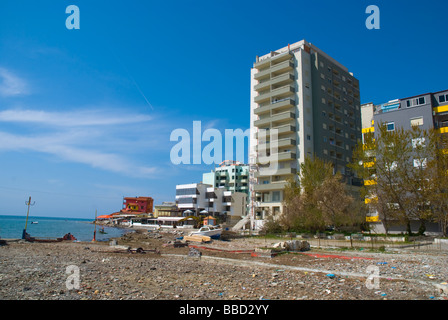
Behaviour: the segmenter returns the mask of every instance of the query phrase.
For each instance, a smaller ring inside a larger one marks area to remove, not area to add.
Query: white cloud
[[[132,177],[154,178],[160,175],[161,171],[157,168],[137,163],[134,151],[142,152],[142,147],[152,151],[148,147],[151,141],[145,144],[141,142],[145,137],[141,136],[142,129],[151,128],[149,124],[153,118],[144,114],[131,114],[126,111],[90,110],[63,112],[51,112],[39,110],[5,110],[0,112],[0,122],[8,123],[9,132],[0,131],[0,151],[38,152],[52,155],[55,159],[83,164],[92,167]],[[24,131],[23,128],[13,128],[16,123],[34,123]]]
[[[70,145],[73,142],[67,134],[53,135],[29,136],[10,134],[11,133],[0,132],[0,151],[31,151],[44,153],[53,155],[62,160],[84,164],[96,168],[122,174],[133,177],[155,178],[154,173],[161,171],[156,168],[138,165],[135,164],[126,157],[119,154],[105,152],[103,151],[81,148]]]
[[[0,95],[4,97],[16,96],[28,93],[27,85],[24,80],[20,78],[8,70],[4,68],[0,68]]]
[[[124,114],[112,115],[109,111],[93,110],[88,110],[65,112],[51,112],[35,110],[11,110],[0,111],[0,122],[17,122],[32,123],[46,125],[66,127],[89,126],[122,125],[149,121],[153,118],[151,116],[139,114]]]

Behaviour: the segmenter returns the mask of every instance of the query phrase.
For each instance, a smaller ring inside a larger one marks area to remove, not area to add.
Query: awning
[[[112,218],[112,215],[101,215],[96,217],[98,218],[96,219],[108,219]]]
[[[184,217],[158,217],[157,220],[162,221],[178,221],[186,218]],[[190,217],[188,220],[192,220]]]

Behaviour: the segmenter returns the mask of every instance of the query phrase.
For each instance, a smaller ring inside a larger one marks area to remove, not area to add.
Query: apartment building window
[[[409,107],[421,105],[425,104],[425,97],[422,97],[418,98],[407,100],[407,107]]]
[[[423,137],[419,137],[421,138],[416,138],[412,139],[412,144],[413,148],[416,148],[420,146],[424,147],[425,145],[425,138]]]
[[[275,202],[279,202],[280,200],[280,191],[273,191],[272,194],[272,201]]]
[[[425,158],[421,159],[414,159],[413,161],[414,167],[418,168],[422,167],[420,168],[426,168],[427,164],[427,159]]]
[[[444,95],[440,95],[439,98],[439,103],[447,102],[448,100],[448,94]]]
[[[423,124],[423,117],[420,117],[416,118],[410,119],[410,123],[411,127],[414,126],[422,126]]]
[[[176,189],[176,195],[189,195],[196,194],[196,195],[200,194],[198,190],[195,188],[185,188],[183,189]]]
[[[395,123],[393,122],[388,122],[387,124],[386,122],[387,131],[394,131],[395,129]]]

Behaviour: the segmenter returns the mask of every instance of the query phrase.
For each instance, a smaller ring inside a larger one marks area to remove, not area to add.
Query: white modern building
[[[297,174],[306,157],[317,157],[333,163],[335,170],[341,172],[349,186],[354,181],[352,173],[348,170],[347,165],[351,160],[353,150],[361,137],[361,120],[359,82],[347,68],[312,44],[304,40],[257,57],[251,70],[250,137],[249,155],[250,167],[256,168],[250,179],[250,214],[256,219],[264,219],[268,212],[276,214],[282,212],[283,191],[289,178],[297,179]]]
[[[228,191],[223,188],[216,188],[211,185],[202,183],[194,183],[192,184],[176,185],[176,203],[183,216],[197,215],[209,215],[217,217],[221,217],[221,221],[225,221],[227,225],[232,225],[241,219],[241,217],[246,215],[247,203],[247,193]]]
[[[179,210],[185,213],[185,216],[192,215],[199,215],[200,211],[205,209],[208,203],[206,196],[206,189],[213,186],[201,183],[193,183],[191,184],[176,185],[176,202]]]

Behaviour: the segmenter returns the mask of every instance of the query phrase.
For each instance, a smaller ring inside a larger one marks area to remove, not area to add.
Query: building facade
[[[216,188],[209,184],[199,183],[192,184],[176,185],[176,203],[179,211],[182,216],[188,216],[192,215],[197,216],[201,215],[217,217],[223,223],[230,225],[234,224],[241,219],[241,217],[246,215],[247,201],[247,193],[228,191],[223,188]]]
[[[250,139],[249,156],[250,164],[257,168],[251,183],[250,191],[250,212],[256,219],[264,219],[268,212],[282,213],[283,190],[289,178],[296,179],[301,164],[307,157],[316,157],[333,163],[335,169],[343,175],[349,185],[353,182],[353,176],[346,166],[351,162],[352,152],[361,137],[361,119],[359,82],[348,69],[312,44],[304,40],[256,58],[251,73]]]
[[[241,163],[237,161],[227,160],[221,163],[220,165],[210,172],[203,174],[203,183],[211,185],[216,188],[222,188],[228,191],[239,192],[249,194],[249,166]]]
[[[153,202],[154,202],[153,198],[149,197],[124,197],[123,200],[123,208],[121,211],[122,213],[143,214],[152,214],[153,212]]]
[[[381,104],[367,103],[362,105],[362,126],[363,142],[365,139],[365,134],[378,132],[378,129],[381,124],[386,125],[388,131],[393,131],[399,128],[406,130],[410,130],[413,126],[418,126],[424,130],[435,128],[440,134],[448,134],[448,90],[438,92],[422,94],[406,98],[391,100],[386,103]],[[384,232],[384,226],[382,225],[381,218],[375,209],[369,207],[369,212],[367,216],[367,221],[373,224],[374,228],[377,232]],[[429,232],[437,232],[438,226],[435,224],[428,223],[427,228]],[[394,225],[391,231],[401,232],[404,231],[403,226]],[[411,225],[413,231],[418,230],[419,222],[413,221]],[[374,184],[375,180],[366,180],[363,184]],[[367,205],[371,201],[367,199],[365,201]]]

